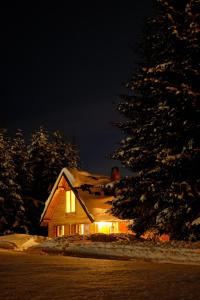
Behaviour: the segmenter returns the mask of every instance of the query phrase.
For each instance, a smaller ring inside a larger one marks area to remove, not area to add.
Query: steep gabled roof
[[[64,177],[69,186],[75,194],[77,199],[91,222],[102,220],[100,221],[110,221],[118,219],[109,214],[105,214],[105,211],[109,209],[110,205],[106,202],[114,198],[110,196],[105,196],[102,190],[102,186],[103,186],[111,182],[111,180],[108,176],[93,174],[75,169],[71,169],[63,168],[60,173],[47,200],[45,206],[43,213],[41,217],[41,221],[43,220],[49,206],[63,176]]]

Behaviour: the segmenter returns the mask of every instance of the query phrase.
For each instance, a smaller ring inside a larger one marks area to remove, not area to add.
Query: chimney
[[[112,181],[116,181],[120,180],[121,177],[119,168],[117,167],[113,167],[111,170],[111,179]]]

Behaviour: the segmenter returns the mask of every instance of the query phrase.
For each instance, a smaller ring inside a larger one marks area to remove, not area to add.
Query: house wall
[[[66,199],[65,190],[60,188],[59,193],[55,193],[53,197],[57,197],[59,199],[52,199],[52,203],[56,203],[56,204],[52,211],[53,212],[50,220],[48,224],[48,234],[51,238],[52,237],[56,236],[56,226],[62,225],[73,224],[90,224],[91,222],[82,207],[78,200],[76,198],[75,205],[76,209],[75,213],[66,213]]]

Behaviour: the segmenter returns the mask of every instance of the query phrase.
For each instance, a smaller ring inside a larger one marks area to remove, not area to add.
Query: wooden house
[[[48,226],[48,236],[52,237],[78,234],[85,235],[95,233],[104,233],[108,234],[113,233],[124,233],[129,231],[127,227],[129,221],[118,219],[109,213],[110,206],[107,202],[114,197],[104,195],[103,187],[113,181],[113,179],[106,176],[90,174],[90,173],[73,169],[64,168],[60,173],[46,202],[44,210],[41,219],[41,226]]]

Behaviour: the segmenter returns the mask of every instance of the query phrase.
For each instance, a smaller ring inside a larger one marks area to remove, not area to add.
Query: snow
[[[164,263],[162,262],[169,263],[194,264],[200,265],[200,243],[178,242],[173,241],[169,242],[157,242],[145,241],[129,240],[128,237],[122,239],[120,238],[112,242],[92,241],[89,236],[79,236],[59,237],[52,239],[44,237],[21,234],[12,234],[14,235],[0,236],[0,249],[4,249],[20,252],[27,252],[31,254],[43,254],[66,255],[78,256],[107,257],[134,259],[142,259],[155,262]]]
[[[111,257],[116,258],[139,259],[162,263],[174,263],[200,265],[200,247],[199,243],[192,246],[188,244],[175,242],[176,243],[160,243],[162,242],[155,243],[147,241],[139,242],[141,241],[134,241],[130,242],[126,240],[123,241],[121,240],[113,242],[93,242],[87,239],[86,236],[84,241],[82,237],[69,237],[71,238],[63,237],[53,239],[32,247],[28,249],[28,253],[50,254],[76,256],[89,257],[87,256],[96,257]]]
[[[123,299],[152,300],[159,299],[163,300],[176,299],[186,299],[195,300],[199,299],[199,277],[200,267],[188,265],[154,264],[138,260],[115,260],[83,258],[75,257],[42,255],[27,255],[23,253],[7,251],[0,251],[0,268],[1,272],[0,281],[0,298],[3,300],[40,300],[66,299],[75,300],[98,299],[104,300],[109,299]]]
[[[23,251],[33,246],[39,245],[42,241],[43,242],[49,238],[35,235],[34,236],[26,234],[9,234],[11,235],[0,236],[0,248],[4,248],[8,249],[10,248],[14,249],[18,251]]]
[[[194,220],[191,224],[192,226],[195,225],[200,225],[200,217],[198,217],[198,218]]]
[[[19,249],[19,251],[22,251],[34,246],[36,246],[40,244],[40,243],[35,241],[37,240],[33,237],[30,238],[30,239],[23,244],[22,245]]]

